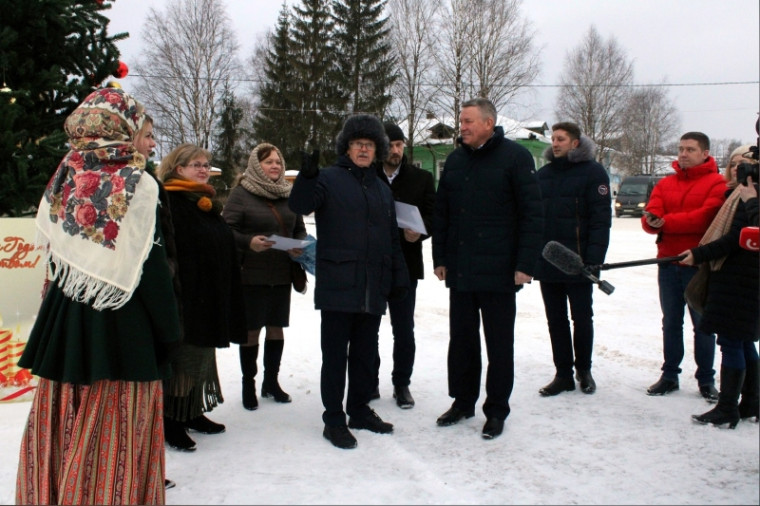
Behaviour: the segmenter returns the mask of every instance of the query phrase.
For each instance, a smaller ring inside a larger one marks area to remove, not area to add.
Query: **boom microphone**
[[[598,278],[585,266],[580,256],[560,243],[555,241],[549,241],[543,249],[542,256],[553,265],[563,272],[569,275],[575,275],[580,274],[597,284],[600,290],[609,295],[614,291],[614,286],[609,283]]]

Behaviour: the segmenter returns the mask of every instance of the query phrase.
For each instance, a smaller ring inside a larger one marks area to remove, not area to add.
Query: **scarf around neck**
[[[740,195],[736,188],[729,195],[721,207],[700,241],[698,245],[703,245],[716,240],[725,235],[729,232],[740,200]],[[710,261],[711,271],[719,271],[727,257],[727,256]]]
[[[262,143],[257,146],[250,155],[247,168],[240,181],[240,185],[253,194],[267,199],[274,200],[289,197],[292,186],[291,184],[284,176],[286,168],[284,159],[280,150],[273,145],[266,143]],[[282,172],[276,181],[272,181],[264,172],[258,159],[258,151],[266,147],[274,149],[278,154],[282,163]]]
[[[35,221],[37,229],[37,244],[47,245],[47,260],[53,263],[52,281],[56,280],[66,296],[78,302],[91,303],[95,310],[117,309],[129,301],[141,278],[143,265],[154,243],[156,212],[158,201],[158,185],[152,177],[144,177],[145,158],[133,148],[131,140],[144,121],[143,106],[120,88],[105,88],[91,93],[66,120],[64,128],[69,138],[70,150],[64,157],[49,182],[41,199]]]
[[[181,192],[189,199],[194,202],[199,209],[205,212],[215,211],[218,215],[221,211],[221,206],[212,200],[216,193],[213,187],[208,184],[194,182],[186,179],[174,178],[169,178],[164,183],[164,190],[171,192]]]

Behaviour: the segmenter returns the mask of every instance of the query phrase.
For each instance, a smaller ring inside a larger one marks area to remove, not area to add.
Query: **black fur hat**
[[[368,139],[373,141],[376,146],[375,156],[376,160],[383,160],[387,157],[389,149],[389,142],[384,129],[383,125],[376,116],[367,114],[356,114],[347,118],[341,130],[336,139],[336,153],[339,155],[347,154],[349,141],[357,139]]]

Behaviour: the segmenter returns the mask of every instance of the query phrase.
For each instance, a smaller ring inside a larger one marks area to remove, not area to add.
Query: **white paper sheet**
[[[302,249],[314,241],[312,240],[302,240],[284,237],[274,234],[267,237],[267,240],[271,241],[276,243],[271,247],[274,249],[283,250],[298,249]]]
[[[425,226],[418,208],[416,206],[396,201],[395,206],[398,227],[404,229],[410,229],[421,234],[428,235]]]

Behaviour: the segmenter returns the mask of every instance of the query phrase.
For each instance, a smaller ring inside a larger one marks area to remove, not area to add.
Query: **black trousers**
[[[371,411],[368,404],[375,385],[376,376],[375,365],[381,316],[364,313],[349,313],[322,310],[321,315],[321,342],[322,358],[321,381],[321,396],[325,410],[322,417],[325,424],[333,426],[346,424],[346,415],[362,418],[368,415]],[[348,390],[345,413],[342,407],[348,371]]]
[[[448,354],[448,378],[449,396],[455,399],[454,405],[460,409],[468,411],[473,409],[479,396],[481,375],[481,353],[480,322],[482,318],[488,362],[486,377],[486,399],[482,409],[486,417],[506,418],[510,412],[509,401],[514,382],[514,327],[516,310],[515,292],[504,293],[498,292],[465,292],[450,289],[450,338]]]
[[[573,365],[578,370],[591,370],[592,361],[593,337],[594,337],[593,324],[592,294],[593,288],[592,283],[561,283],[541,282],[540,284],[552,347],[554,365],[558,376],[567,377],[573,377]],[[573,324],[572,335],[568,318],[568,300]]]
[[[411,279],[409,291],[404,299],[388,302],[388,310],[390,315],[393,337],[393,358],[392,381],[394,387],[403,387],[409,385],[413,369],[416,350],[414,331],[414,316],[416,301],[416,291],[418,283],[418,279]],[[377,388],[379,381],[379,371],[381,362],[378,349],[376,364],[376,381],[375,385]]]

